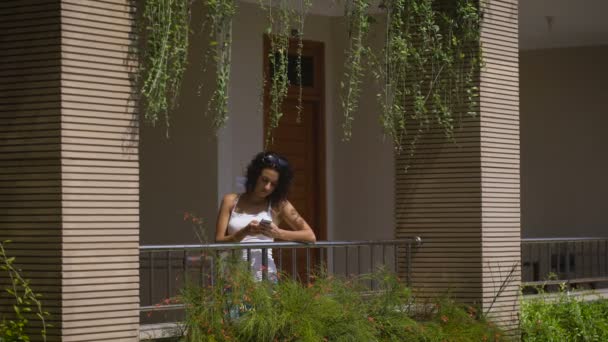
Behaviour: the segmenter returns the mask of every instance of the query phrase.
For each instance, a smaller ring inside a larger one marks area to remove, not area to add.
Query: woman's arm
[[[227,234],[228,221],[237,196],[236,194],[226,194],[224,197],[220,206],[216,223],[216,236],[215,238],[216,242],[239,242],[248,235],[254,234],[254,231],[259,225],[257,221],[253,221],[246,227],[231,235]]]
[[[286,222],[289,227],[293,229],[292,231],[278,228],[273,222],[270,227],[266,228],[264,234],[271,237],[283,240],[291,241],[310,242],[316,242],[316,237],[313,231],[306,221],[301,217],[293,205],[288,201],[286,201],[281,207],[279,211],[279,216]]]

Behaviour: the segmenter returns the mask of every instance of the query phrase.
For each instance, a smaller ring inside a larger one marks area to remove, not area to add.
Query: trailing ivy
[[[371,52],[370,48],[366,45],[366,40],[370,27],[370,17],[367,12],[370,6],[369,0],[348,0],[345,5],[346,17],[348,21],[348,27],[349,45],[345,65],[344,79],[341,83],[341,102],[344,116],[343,129],[343,140],[347,141],[351,139],[352,129],[353,113],[357,111],[361,88],[362,78],[364,75],[364,58],[368,56]]]
[[[298,87],[298,96],[297,115],[296,122],[299,123],[301,122],[301,115],[303,110],[302,99],[303,94],[302,75],[302,56],[304,44],[303,45],[304,28],[305,18],[308,11],[312,5],[312,0],[300,0],[300,7],[298,13],[296,17],[298,29],[297,33],[296,72],[296,80]]]
[[[473,0],[459,0],[452,4],[431,0],[387,0],[383,2],[387,13],[386,32],[386,42],[382,64],[377,73],[385,86],[379,97],[383,110],[381,121],[384,129],[393,140],[396,148],[400,152],[405,138],[410,139],[410,154],[421,134],[436,126],[442,129],[447,138],[451,138],[453,134],[455,116],[464,112],[472,113],[477,101],[477,90],[473,81],[479,69],[479,31],[480,17],[478,9]]]
[[[270,75],[265,75],[264,80],[270,83],[268,86],[269,91],[268,95],[269,101],[269,116],[266,140],[266,146],[272,145],[272,136],[274,129],[278,127],[281,118],[283,114],[282,109],[282,105],[288,93],[289,88],[288,67],[288,61],[291,29],[292,23],[297,22],[297,12],[289,6],[290,0],[260,0],[260,4],[267,14],[268,26],[266,31],[270,45],[268,56],[270,67]]]
[[[5,247],[11,240],[0,241],[0,274],[5,281],[3,285],[2,295],[6,310],[11,305],[13,312],[7,317],[0,315],[0,341],[30,341],[30,335],[35,331],[32,326],[32,319],[38,320],[40,324],[39,336],[42,341],[47,341],[47,329],[53,326],[47,322],[50,316],[49,312],[44,310],[41,299],[42,295],[34,291],[28,279],[23,278],[23,271],[15,266],[15,257],[9,257]]]
[[[187,62],[187,53],[189,42],[188,37],[189,33],[190,11],[188,0],[146,0],[143,14],[141,32],[144,37],[144,53],[141,72],[143,81],[142,92],[145,119],[155,125],[160,117],[164,117],[164,121],[168,131],[170,125],[169,112],[176,104]]]
[[[227,110],[229,95],[228,89],[230,77],[231,67],[232,29],[232,22],[237,9],[235,0],[204,0],[207,10],[206,18],[210,25],[210,52],[216,68],[216,85],[212,96],[208,104],[208,110],[213,113],[213,126],[217,130],[225,124],[228,118],[228,110]]]
[[[371,21],[368,11],[372,0],[346,0],[349,38],[344,78],[341,83],[341,102],[344,112],[344,137],[347,141],[351,135],[353,114],[357,111],[366,61],[374,60],[374,74],[381,82],[383,89],[378,95],[382,108],[381,122],[385,131],[392,139],[399,152],[408,140],[413,147],[422,133],[434,127],[440,127],[448,138],[452,138],[455,122],[464,113],[474,113],[479,92],[475,85],[480,65],[480,12],[476,0],[384,0],[381,5],[386,11],[385,47],[379,55],[374,55],[366,43]],[[143,16],[145,44],[142,68],[143,80],[142,93],[146,119],[154,124],[163,116],[166,126],[170,126],[169,111],[175,105],[186,64],[190,15],[189,0],[146,0]],[[293,27],[297,28],[297,54],[296,73],[299,86],[298,120],[302,111],[302,59],[304,19],[311,4],[311,0],[300,0],[299,6],[292,0],[260,0],[260,6],[267,12],[268,26],[266,31],[270,45],[268,58],[270,70],[265,70],[264,87],[268,89],[269,117],[266,144],[272,143],[272,135],[282,116],[282,107],[290,86],[288,75],[289,50]],[[210,24],[211,51],[216,68],[216,85],[207,109],[213,112],[215,129],[219,129],[227,120],[228,85],[230,76],[232,36],[232,21],[236,11],[235,0],[202,0],[207,8],[207,20]]]

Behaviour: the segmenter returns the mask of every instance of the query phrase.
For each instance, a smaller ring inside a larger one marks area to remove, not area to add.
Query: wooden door
[[[324,100],[323,93],[324,89],[323,62],[323,44],[318,42],[305,41],[303,53],[303,86],[302,109],[299,122],[297,111],[299,88],[293,81],[282,107],[283,115],[279,123],[279,127],[273,132],[273,142],[266,148],[284,156],[288,159],[294,171],[294,178],[288,198],[304,219],[310,224],[318,240],[326,240],[325,207],[325,157]],[[296,252],[296,264],[297,272],[303,281],[306,277],[306,272],[317,267],[319,260],[319,253],[311,253],[308,257],[306,251],[301,249]],[[275,260],[282,259],[283,271],[292,275],[292,254],[288,252],[281,255],[275,255]],[[264,137],[267,133],[269,100],[267,96],[268,90],[266,88],[265,105],[265,124]],[[265,75],[269,75],[268,50],[268,41],[265,39]],[[295,51],[289,53],[295,58]]]
[[[311,226],[319,238],[321,233],[320,228],[319,211],[316,204],[320,199],[319,179],[321,171],[317,156],[318,142],[313,122],[318,114],[315,103],[308,101],[302,102],[303,108],[300,123],[297,122],[297,112],[295,108],[297,101],[289,100],[284,105],[285,109],[278,128],[275,132],[273,143],[269,146],[269,150],[279,153],[288,159],[294,171],[294,178],[290,190],[288,198],[301,215]]]

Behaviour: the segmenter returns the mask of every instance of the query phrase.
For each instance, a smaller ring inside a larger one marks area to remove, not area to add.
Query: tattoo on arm
[[[295,225],[299,226],[303,223],[303,219],[299,214],[295,208],[291,208],[291,209],[289,214],[292,221]]]

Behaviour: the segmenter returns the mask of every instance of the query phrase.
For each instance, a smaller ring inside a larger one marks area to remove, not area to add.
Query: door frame
[[[303,40],[302,56],[312,56],[314,60],[314,73],[313,88],[302,88],[302,101],[312,101],[317,105],[318,114],[313,123],[317,141],[315,155],[318,157],[316,161],[318,166],[317,175],[319,194],[319,200],[314,204],[318,217],[317,222],[315,222],[318,232],[317,240],[327,240],[327,192],[326,188],[327,184],[326,155],[326,126],[325,122],[326,118],[325,101],[325,52],[324,43],[319,41]],[[264,34],[263,39],[263,68],[262,73],[264,81],[264,89],[263,100],[264,112],[262,146],[265,146],[269,119],[269,109],[270,105],[268,76],[267,72],[270,65],[269,61],[270,41],[268,34]],[[290,85],[286,99],[297,100],[299,93],[299,87]],[[289,54],[297,54],[298,39],[290,38]]]

